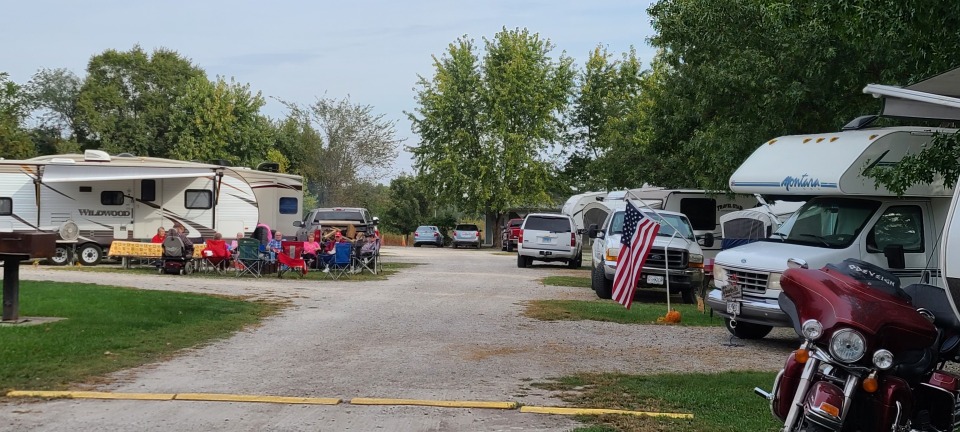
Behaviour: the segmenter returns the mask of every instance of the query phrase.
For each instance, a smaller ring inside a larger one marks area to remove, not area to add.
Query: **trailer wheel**
[[[78,259],[81,264],[85,266],[95,266],[101,262],[103,255],[102,249],[97,245],[92,243],[88,243],[81,246],[78,251]]]
[[[70,260],[70,250],[67,246],[61,245],[56,245],[55,252],[54,256],[46,260],[47,263],[52,265],[61,266],[68,264]]]

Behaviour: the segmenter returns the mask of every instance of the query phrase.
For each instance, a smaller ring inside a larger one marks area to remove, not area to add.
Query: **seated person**
[[[311,262],[313,267],[317,268],[318,264],[318,256],[317,256],[321,249],[321,245],[315,240],[315,233],[310,233],[307,240],[303,245],[303,250],[302,257],[306,262]]]
[[[362,259],[366,259],[373,256],[377,251],[377,246],[378,236],[367,236],[360,249],[358,256]]]
[[[282,253],[282,234],[280,231],[276,231],[272,240],[268,243],[267,247],[267,251],[271,253],[271,259],[275,259],[277,253]]]
[[[205,249],[202,251],[202,255],[213,264],[221,268],[225,268],[227,262],[231,256],[227,248],[226,242],[222,240],[222,233],[216,232],[213,239],[207,241]]]
[[[151,243],[163,243],[163,241],[166,235],[166,232],[163,227],[159,227],[156,235],[152,237]]]
[[[185,232],[185,228],[181,225],[176,225],[176,227],[170,232],[174,232],[176,236],[180,238],[184,245],[186,249],[186,256],[192,256],[194,248],[193,242],[188,238]]]

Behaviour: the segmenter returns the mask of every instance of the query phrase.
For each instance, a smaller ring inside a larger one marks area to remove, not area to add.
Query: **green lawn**
[[[280,304],[246,301],[241,299],[175,292],[141,290],[86,284],[22,281],[20,285],[20,317],[59,317],[65,320],[39,325],[0,325],[0,390],[21,389],[58,389],[115,371],[164,359],[179,349],[197,346],[215,339],[224,338],[280,309]]]
[[[776,420],[771,413],[768,402],[752,393],[754,387],[771,389],[775,373],[742,371],[712,374],[698,373],[686,374],[638,375],[608,374],[581,374],[560,378],[544,383],[532,383],[531,387],[561,392],[561,398],[572,406],[588,408],[601,408],[662,412],[693,413],[693,419],[671,419],[624,415],[578,416],[587,426],[575,430],[579,432],[620,431],[624,432],[645,431],[669,431],[673,432],[698,431],[775,431],[779,429]]]
[[[542,279],[542,284],[550,286],[566,286],[586,288],[591,288],[591,279],[588,277],[562,276],[549,276]]]
[[[67,271],[97,272],[112,273],[149,274],[158,274],[157,269],[151,266],[134,266],[128,269],[113,265],[92,266],[47,267]],[[383,280],[403,269],[421,265],[414,263],[389,263],[383,263],[383,271],[375,275],[365,271],[361,273],[343,276],[339,281],[370,281]],[[229,270],[223,275],[213,272],[195,272],[185,276],[175,275],[168,275],[172,277],[201,278],[235,278],[237,273],[233,270]],[[321,281],[325,280],[332,281],[330,277],[321,271],[311,270],[301,279]],[[298,280],[302,278],[294,272],[288,272],[283,275],[283,279]],[[263,274],[262,278],[277,278],[277,273]],[[251,279],[253,276],[245,275],[240,278]]]
[[[524,314],[531,318],[543,320],[590,320],[614,322],[629,324],[653,324],[658,323],[658,318],[665,316],[668,310],[665,303],[642,303],[635,300],[629,310],[612,300],[583,301],[579,300],[536,300],[528,303]],[[681,313],[681,323],[667,325],[699,326],[723,326],[725,322],[718,316],[712,317],[697,310],[697,305],[672,303],[670,308]]]

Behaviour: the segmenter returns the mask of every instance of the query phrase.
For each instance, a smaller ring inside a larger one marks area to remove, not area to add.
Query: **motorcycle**
[[[781,309],[791,317],[795,330],[804,339],[800,347],[789,355],[770,392],[755,388],[757,394],[769,400],[773,414],[784,423],[782,431],[960,431],[960,375],[943,369],[947,362],[960,363],[960,317],[955,313],[947,289],[924,283],[914,284],[901,288],[897,277],[883,268],[858,260],[850,259],[818,269],[809,269],[803,261],[793,259],[781,279],[782,294],[779,299]]]

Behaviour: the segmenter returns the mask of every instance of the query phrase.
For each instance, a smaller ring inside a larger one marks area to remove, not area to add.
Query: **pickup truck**
[[[373,234],[377,220],[371,217],[369,211],[364,208],[333,207],[335,208],[317,208],[310,211],[303,221],[295,221],[293,225],[299,228],[296,235],[296,241],[305,241],[311,232],[315,233],[322,229],[331,228],[340,229],[346,236],[351,225],[357,233]]]
[[[521,230],[521,226],[523,222],[523,218],[513,218],[508,221],[506,225],[503,226],[501,233],[501,250],[512,252],[517,249],[518,241]]]

